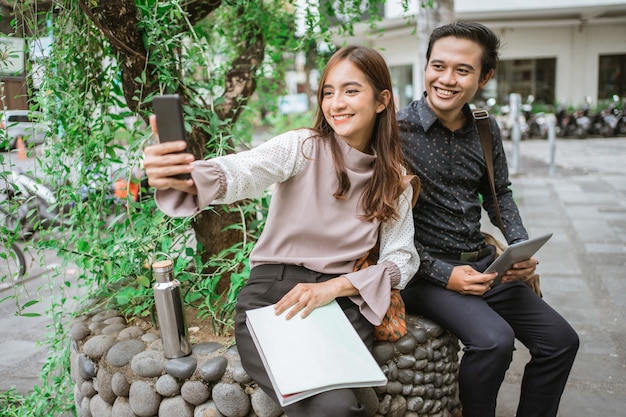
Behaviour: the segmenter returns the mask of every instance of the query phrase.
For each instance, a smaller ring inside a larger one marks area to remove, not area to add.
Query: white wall
[[[626,54],[626,25],[595,25],[587,26],[542,28],[514,29],[499,31],[502,43],[501,52],[501,59],[545,58],[550,57],[555,57],[557,62],[556,75],[556,99],[563,104],[576,106],[581,103],[585,96],[590,96],[594,101],[598,93],[598,68],[600,56],[610,54]]]
[[[590,96],[594,105],[598,92],[599,56],[609,54],[626,54],[626,18],[623,22],[611,22],[603,24],[578,24],[549,22],[545,27],[537,20],[531,22],[526,26],[517,24],[509,25],[504,23],[492,24],[484,22],[498,33],[502,39],[501,60],[513,59],[557,58],[555,99],[563,105],[576,106],[581,104],[585,96]],[[386,31],[382,37],[362,35],[351,41],[379,48],[390,66],[413,64],[415,98],[420,97],[423,89],[421,78],[421,72],[425,64],[424,57],[418,56],[418,41],[412,27],[405,27],[403,22]],[[589,1],[561,0],[551,0],[549,4],[582,3],[589,4]],[[456,0],[456,8],[465,3],[472,0]],[[515,1],[508,0],[500,3],[520,3]]]
[[[552,9],[578,7],[597,6],[621,4],[626,4],[624,0],[529,0],[455,0],[455,9],[458,13],[503,10],[531,10]]]
[[[500,34],[502,40],[501,59],[521,59],[556,58],[556,74],[555,99],[565,105],[577,107],[587,95],[595,102],[598,92],[599,56],[609,54],[626,54],[626,0],[455,0],[455,13],[458,20],[475,20],[485,24]],[[399,0],[389,0],[385,5],[386,21],[382,24],[387,28],[382,36],[369,34],[366,27],[357,30],[354,38],[339,40],[351,43],[363,44],[380,49],[390,66],[413,64],[414,98],[420,97],[423,90],[422,73],[425,64],[423,56],[418,56],[418,43],[414,18],[408,27]],[[412,0],[410,12],[416,13],[418,0]]]

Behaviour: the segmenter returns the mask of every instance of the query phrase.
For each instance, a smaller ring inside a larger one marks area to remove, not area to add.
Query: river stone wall
[[[123,317],[113,311],[104,311],[93,315],[80,317],[72,321],[71,377],[75,384],[74,392],[77,417],[285,417],[281,410],[251,379],[243,369],[235,346],[227,346],[214,342],[194,343],[192,354],[187,357],[169,360],[164,357],[159,333],[154,328],[146,331],[139,327],[127,325]],[[460,415],[460,404],[457,394],[457,378],[459,343],[457,338],[433,322],[422,317],[408,316],[407,321],[409,333],[395,343],[377,342],[374,347],[374,356],[387,376],[388,384],[383,387],[358,389],[361,401],[377,417],[451,417]]]

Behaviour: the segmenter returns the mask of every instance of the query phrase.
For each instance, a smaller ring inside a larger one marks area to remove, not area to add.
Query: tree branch
[[[236,43],[240,52],[237,58],[233,60],[231,69],[225,75],[225,90],[222,96],[224,100],[220,105],[216,107],[216,112],[221,120],[235,120],[246,102],[254,92],[256,88],[256,70],[263,60],[265,48],[265,40],[261,29],[257,27],[248,28],[246,31],[237,32],[239,37]],[[239,13],[244,14],[246,10],[240,9]]]
[[[143,97],[156,90],[152,83],[141,85],[134,80],[140,77],[143,71],[150,71],[150,66],[147,62],[147,54],[140,31],[136,28],[139,20],[135,0],[110,0],[95,4],[88,0],[79,0],[79,5],[84,12],[110,41],[113,49],[119,54],[118,58],[122,66],[122,81],[124,94],[128,107],[133,111],[137,111],[142,100],[138,93],[141,90]]]
[[[182,7],[184,11],[188,13],[188,16],[191,23],[194,24],[210,14],[220,6],[222,2],[221,0],[190,0],[182,3]]]

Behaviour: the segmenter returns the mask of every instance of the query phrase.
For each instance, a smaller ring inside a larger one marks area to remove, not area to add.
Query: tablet
[[[514,263],[528,259],[534,255],[552,236],[554,234],[550,233],[545,235],[524,241],[513,244],[507,247],[505,251],[495,259],[493,263],[483,272],[485,273],[498,272],[498,275],[491,286],[498,284],[507,269]]]

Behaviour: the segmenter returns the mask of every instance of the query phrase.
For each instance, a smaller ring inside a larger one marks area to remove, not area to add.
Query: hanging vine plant
[[[211,323],[216,333],[227,333],[232,325],[232,313],[237,295],[247,276],[247,258],[262,228],[270,196],[232,205],[211,207],[189,219],[172,219],[158,211],[142,172],[142,150],[154,140],[147,125],[154,95],[177,93],[182,98],[189,149],[198,160],[232,152],[250,145],[252,126],[260,124],[261,110],[276,130],[310,125],[312,119],[297,119],[298,126],[291,125],[276,112],[277,97],[285,93],[285,73],[295,68],[295,53],[306,50],[308,72],[323,64],[327,56],[316,48],[318,44],[332,45],[361,20],[365,9],[370,23],[375,22],[385,1],[319,1],[319,7],[296,8],[296,0],[110,0],[0,1],[0,6],[15,8],[14,30],[33,42],[50,41],[45,59],[31,63],[31,74],[41,74],[41,84],[30,89],[30,106],[44,112],[49,128],[46,144],[40,148],[36,174],[51,184],[59,184],[57,194],[62,220],[57,226],[40,230],[38,238],[31,243],[38,251],[57,253],[77,270],[77,277],[71,281],[61,277],[61,287],[79,286],[82,301],[90,300],[91,304],[119,310],[128,319],[153,317],[153,301],[150,263],[163,252],[175,260],[174,274],[182,283],[186,305],[195,307],[198,317]],[[7,415],[58,415],[73,408],[69,368],[69,343],[65,327],[68,301],[63,295],[53,301],[50,313],[53,320],[47,342],[52,349],[43,371],[43,385],[26,398],[10,400],[18,406],[5,406]]]

